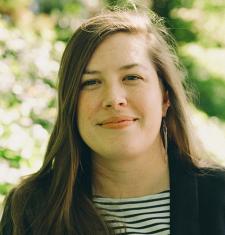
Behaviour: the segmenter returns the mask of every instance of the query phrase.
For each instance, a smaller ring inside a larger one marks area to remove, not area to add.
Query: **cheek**
[[[94,113],[96,109],[97,105],[97,100],[96,100],[92,97],[94,96],[90,97],[87,95],[81,95],[78,102],[78,123],[84,122],[88,120],[90,120],[91,116],[92,118],[94,117]]]
[[[149,112],[152,114],[162,112],[162,96],[161,92],[157,89],[156,88],[154,89],[150,89],[142,90],[142,92],[136,96],[134,101],[140,110],[141,111],[144,113]]]

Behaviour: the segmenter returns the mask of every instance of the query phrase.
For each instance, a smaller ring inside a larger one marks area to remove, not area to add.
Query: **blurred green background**
[[[57,74],[62,53],[66,43],[76,28],[84,19],[94,15],[107,6],[117,6],[124,5],[126,1],[106,0],[0,0],[0,204],[12,186],[18,183],[21,176],[34,172],[40,167],[48,140],[56,115],[56,90]],[[143,6],[152,9],[165,19],[167,26],[177,41],[177,51],[183,63],[187,69],[188,84],[196,90],[196,101],[191,110],[190,116],[194,126],[208,152],[225,165],[225,36],[225,0],[219,0],[144,0],[142,1],[133,1],[138,6]]]

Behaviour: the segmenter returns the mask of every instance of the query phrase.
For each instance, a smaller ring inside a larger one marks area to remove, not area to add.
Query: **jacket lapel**
[[[190,163],[185,164],[184,162],[180,160],[182,156],[180,156],[177,150],[174,146],[168,149],[169,164],[170,178],[170,185],[171,195],[170,204],[171,218],[170,216],[171,222],[171,235],[200,235],[199,226],[198,195],[197,180],[192,167],[191,169]]]

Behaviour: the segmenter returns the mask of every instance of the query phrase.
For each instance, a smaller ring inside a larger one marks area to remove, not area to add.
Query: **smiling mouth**
[[[104,128],[115,129],[119,129],[127,127],[131,125],[136,121],[139,119],[136,118],[132,120],[123,120],[116,122],[111,122],[103,124],[100,124],[98,125]]]

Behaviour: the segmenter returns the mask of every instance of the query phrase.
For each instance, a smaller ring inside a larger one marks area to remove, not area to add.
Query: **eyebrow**
[[[141,67],[146,68],[146,67],[142,65],[137,63],[132,63],[134,64],[129,64],[121,66],[119,69],[120,70],[125,70],[130,69],[134,67],[138,67],[136,66]],[[88,74],[86,75],[91,74],[89,75],[94,74],[100,74],[101,72],[97,70],[90,70],[86,69],[84,72],[84,74]]]

